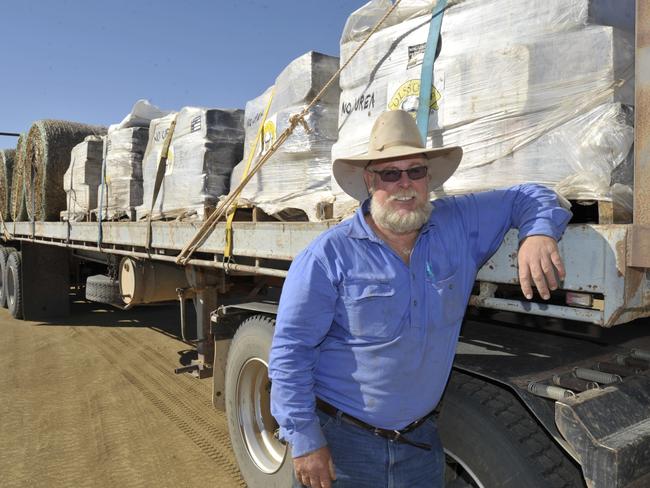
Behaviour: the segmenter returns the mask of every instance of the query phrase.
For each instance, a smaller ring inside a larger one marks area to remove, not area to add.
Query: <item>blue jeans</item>
[[[442,488],[444,484],[444,454],[434,419],[430,418],[417,428],[406,435],[409,440],[429,444],[433,447],[430,451],[415,447],[407,444],[394,442],[382,437],[376,436],[371,432],[341,420],[340,416],[334,418],[317,410],[323,432],[326,439],[334,462],[337,478],[332,487],[344,488]],[[299,488],[303,486],[297,481],[294,474],[293,488]]]

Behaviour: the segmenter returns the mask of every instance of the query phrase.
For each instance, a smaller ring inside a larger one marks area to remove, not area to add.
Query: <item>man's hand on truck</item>
[[[334,465],[330,453],[329,448],[325,446],[302,456],[293,458],[295,472],[297,480],[304,486],[314,488],[331,488],[332,484],[332,480],[336,480]]]
[[[557,242],[551,237],[540,235],[527,236],[521,243],[518,254],[519,279],[522,291],[527,299],[532,299],[533,295],[532,284],[536,287],[541,297],[547,301],[550,297],[550,290],[556,290],[559,284],[558,279],[563,280],[565,276],[565,269],[559,253]]]

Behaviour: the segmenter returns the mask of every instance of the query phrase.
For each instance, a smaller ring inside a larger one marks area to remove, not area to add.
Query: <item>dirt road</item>
[[[190,346],[178,340],[178,314],[175,307],[143,308],[127,312],[79,302],[73,306],[73,316],[56,324],[15,321],[5,309],[0,309],[0,483],[3,488],[22,487],[216,487],[221,488],[244,487],[229,442],[225,414],[211,407],[211,380],[198,380],[186,375],[174,375],[173,369]]]

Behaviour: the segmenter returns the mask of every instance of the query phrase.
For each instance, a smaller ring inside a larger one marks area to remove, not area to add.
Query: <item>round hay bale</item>
[[[14,160],[11,183],[11,189],[9,207],[12,221],[23,221],[27,220],[26,205],[25,207],[24,167],[26,155],[26,134],[21,134],[18,140]]]
[[[29,218],[40,221],[45,220],[59,220],[60,212],[66,209],[66,196],[63,187],[63,177],[70,164],[71,152],[72,148],[83,141],[86,136],[93,135],[103,135],[107,132],[106,128],[66,121],[52,120],[40,120],[33,124],[27,136],[25,168],[29,169],[29,174],[25,181],[25,201]]]
[[[0,211],[2,218],[6,223],[10,218],[9,204],[11,193],[11,185],[15,154],[15,149],[5,149],[0,151]]]

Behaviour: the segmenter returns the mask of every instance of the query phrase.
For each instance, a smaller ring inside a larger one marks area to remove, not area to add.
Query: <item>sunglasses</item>
[[[410,180],[418,180],[424,178],[428,173],[428,166],[421,165],[419,166],[415,166],[404,170],[396,169],[375,170],[367,169],[370,172],[378,175],[383,182],[393,183],[399,181],[402,173],[406,173]]]

